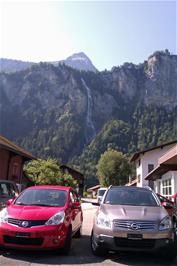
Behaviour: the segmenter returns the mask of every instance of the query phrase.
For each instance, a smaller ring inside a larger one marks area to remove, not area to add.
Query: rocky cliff
[[[73,161],[84,171],[89,173],[88,168],[96,164],[101,153],[105,151],[109,145],[129,154],[139,149],[151,146],[177,138],[177,55],[171,55],[167,52],[156,52],[143,63],[138,65],[127,63],[118,67],[113,67],[111,71],[96,72],[90,71],[78,71],[63,64],[56,65],[45,63],[36,64],[25,70],[10,74],[0,73],[0,133],[24,146],[36,156],[45,157],[55,157],[66,163]]]

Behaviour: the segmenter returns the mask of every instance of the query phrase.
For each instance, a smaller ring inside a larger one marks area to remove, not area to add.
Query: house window
[[[172,184],[171,179],[166,179],[168,180],[163,180],[162,183],[162,192],[163,196],[164,196],[168,197],[172,195]]]
[[[149,173],[154,169],[154,165],[152,164],[148,164],[148,173]]]
[[[138,163],[138,168],[141,164],[141,160],[139,158]]]

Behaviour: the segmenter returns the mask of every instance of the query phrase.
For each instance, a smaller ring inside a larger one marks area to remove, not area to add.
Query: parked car
[[[162,206],[165,206],[163,207],[167,210],[168,214],[171,216],[173,223],[173,225],[176,229],[177,225],[177,208],[176,203],[165,197],[158,193],[157,194],[161,202]]]
[[[17,197],[19,193],[18,188],[15,182],[8,180],[0,180],[0,210],[7,206],[7,201],[10,199]]]
[[[107,189],[108,188],[100,187],[102,188],[98,189],[97,196],[97,200],[100,204],[101,202],[103,197]]]
[[[162,206],[158,197],[152,190],[146,188],[122,186],[111,186],[107,191],[102,202],[95,215],[91,238],[91,247],[93,254],[100,256],[107,253],[109,250],[138,251],[156,252],[171,259],[176,258],[176,239],[174,230],[172,226],[171,218],[163,206]]]
[[[170,197],[170,199],[173,203],[174,202],[175,205],[177,205],[177,193],[176,193]]]
[[[58,186],[34,186],[26,189],[14,200],[9,200],[8,207],[4,209],[0,212],[0,246],[11,248],[30,249],[57,249],[66,254],[70,251],[72,236],[80,237],[83,218],[81,205],[74,190],[70,187]]]

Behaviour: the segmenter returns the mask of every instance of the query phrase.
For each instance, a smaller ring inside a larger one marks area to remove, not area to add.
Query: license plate
[[[16,235],[16,237],[23,237],[27,238],[31,236],[31,234],[27,232],[17,232]]]
[[[143,238],[142,234],[127,234],[127,238],[129,239],[133,239],[140,240]]]

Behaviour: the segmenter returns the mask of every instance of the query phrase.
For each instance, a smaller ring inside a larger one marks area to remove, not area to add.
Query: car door
[[[82,217],[81,206],[79,202],[78,198],[75,192],[74,191],[70,191],[70,200],[71,208],[72,216],[71,214],[72,219],[71,224],[72,222],[72,227],[74,232],[78,230],[78,229],[81,225],[82,221]]]

